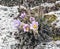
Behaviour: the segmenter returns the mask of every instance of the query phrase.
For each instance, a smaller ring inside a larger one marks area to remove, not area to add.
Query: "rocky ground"
[[[56,41],[47,42],[45,43],[46,42],[39,44],[41,45],[36,45],[38,46],[34,49],[60,49],[60,41],[58,40]]]
[[[0,49],[6,49],[10,47],[8,46],[12,44],[15,45],[15,43],[19,43],[15,40],[14,35],[14,33],[19,31],[15,28],[14,29],[13,22],[14,19],[13,18],[18,15],[18,11],[17,8],[19,7],[15,6],[13,7],[1,6],[0,4],[0,12],[1,10],[0,15]],[[12,16],[13,16],[13,17],[12,18]]]

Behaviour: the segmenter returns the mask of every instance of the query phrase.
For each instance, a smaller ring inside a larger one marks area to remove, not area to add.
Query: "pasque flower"
[[[34,17],[30,17],[30,20],[31,22],[36,20],[35,19]]]
[[[31,27],[27,24],[24,24],[23,28],[24,32],[28,32],[30,28]]]
[[[20,20],[19,19],[17,20],[16,18],[13,22],[14,27],[19,27],[20,25]]]
[[[38,30],[38,22],[34,21],[33,20],[31,25],[30,23],[30,29],[35,30],[33,31]]]
[[[22,14],[21,12],[20,18],[23,18],[21,19],[25,18],[26,14],[24,11]]]

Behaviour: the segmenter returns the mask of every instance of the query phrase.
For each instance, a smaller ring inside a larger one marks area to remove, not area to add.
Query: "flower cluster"
[[[21,14],[19,18],[21,18],[21,19],[25,19],[27,22],[25,23],[25,21],[24,20],[20,21],[20,19],[19,20],[14,20],[14,25],[15,27],[20,27],[20,29],[23,28],[23,30],[24,32],[30,32],[32,30],[32,31],[35,31],[35,32],[38,31],[38,21],[36,21],[35,17],[32,17],[32,16],[28,17],[25,12],[20,14]],[[24,23],[23,25],[22,23]],[[20,27],[21,25],[22,27]],[[23,22],[21,23],[21,22]],[[26,18],[26,19],[25,18]],[[27,20],[28,19],[28,20]]]

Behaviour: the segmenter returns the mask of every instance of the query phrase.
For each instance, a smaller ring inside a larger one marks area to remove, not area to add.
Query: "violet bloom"
[[[14,20],[13,22],[15,28],[16,26],[16,28],[20,26],[20,20]]]
[[[30,20],[31,22],[36,20],[35,19],[34,17],[30,17]]]
[[[23,13],[21,13],[20,18],[23,18],[21,19],[25,18],[26,14],[25,12]]]
[[[24,32],[28,32],[30,28],[28,24],[24,24],[23,28],[24,30]]]
[[[33,21],[31,25],[30,23],[30,29],[35,30],[33,31],[38,30],[38,22],[34,21]]]

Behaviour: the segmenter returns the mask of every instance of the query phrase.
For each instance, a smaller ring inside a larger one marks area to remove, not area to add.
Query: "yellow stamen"
[[[35,30],[37,27],[37,25],[35,23],[33,27]]]
[[[26,27],[26,30],[29,31],[29,27]]]

